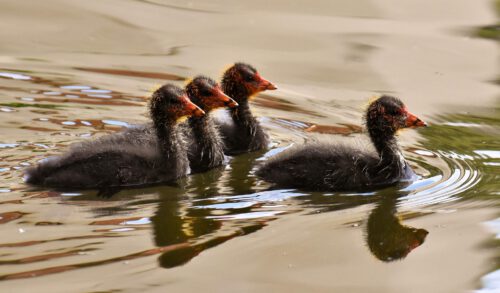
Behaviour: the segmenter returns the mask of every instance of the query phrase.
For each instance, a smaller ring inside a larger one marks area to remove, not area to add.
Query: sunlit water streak
[[[0,72],[0,77],[8,78],[12,79],[21,80],[31,80],[31,78],[30,76],[16,73],[4,72]]]

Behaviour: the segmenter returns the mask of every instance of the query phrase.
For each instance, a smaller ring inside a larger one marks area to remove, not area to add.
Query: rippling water
[[[0,46],[0,152],[0,227],[3,237],[0,243],[0,288],[15,288],[17,292],[41,285],[42,291],[167,290],[191,291],[207,288],[236,292],[242,288],[260,290],[330,291],[334,290],[386,292],[452,292],[475,289],[498,290],[498,204],[500,192],[500,107],[493,95],[488,55],[489,42],[443,31],[440,24],[414,22],[415,15],[389,10],[389,1],[367,2],[351,5],[322,2],[313,7],[304,2],[271,8],[271,12],[243,4],[153,1],[126,1],[115,13],[105,3],[73,4],[54,3],[43,8],[47,15],[58,15],[70,28],[88,35],[88,40],[70,34],[54,35],[47,20],[40,23],[41,36],[30,34],[26,39]],[[113,132],[146,121],[145,104],[152,89],[165,82],[180,84],[198,71],[217,76],[219,69],[245,55],[265,76],[279,85],[279,91],[259,95],[253,102],[254,110],[273,139],[270,151],[231,157],[227,166],[180,180],[170,185],[120,190],[109,199],[98,198],[96,191],[56,190],[24,186],[21,170],[52,155],[57,155],[72,143]],[[390,188],[364,193],[323,193],[273,188],[253,175],[257,164],[295,144],[314,139],[355,139],[365,136],[361,121],[364,105],[371,95],[382,92],[400,95],[412,111],[431,123],[427,129],[404,131],[400,136],[403,151],[419,178]],[[456,67],[476,58],[482,65],[471,71],[477,75],[457,74]],[[450,28],[474,27],[461,19],[468,9],[464,8],[445,24]],[[10,3],[3,8],[10,12],[22,9],[36,21],[38,13],[22,4]],[[158,11],[187,26],[171,30]],[[244,34],[229,30],[227,20],[217,20],[225,15],[240,29],[253,29]],[[130,33],[130,43],[119,41],[111,33]],[[277,21],[291,21],[296,37]],[[402,31],[391,32],[384,26],[403,25]],[[453,51],[456,42],[463,42],[467,38],[462,51]],[[136,19],[139,9],[152,18]],[[471,24],[484,17],[484,13],[470,18]],[[385,62],[387,67],[377,72],[373,67]],[[416,36],[414,43],[407,43],[407,33]],[[435,49],[427,46],[431,39],[437,40]],[[401,78],[401,68],[405,68],[408,79]],[[19,20],[7,19],[6,23],[13,26]],[[404,58],[396,52],[414,52]],[[79,17],[73,10],[86,8]],[[181,21],[188,15],[194,24]],[[230,289],[221,289],[218,284],[225,283]],[[371,22],[382,27],[371,29]]]

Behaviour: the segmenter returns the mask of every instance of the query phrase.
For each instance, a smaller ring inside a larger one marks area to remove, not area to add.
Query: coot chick
[[[238,103],[223,93],[219,85],[213,80],[204,76],[197,76],[190,82],[185,87],[187,93],[192,102],[199,106],[207,114],[200,117],[191,116],[188,121],[189,129],[186,129],[188,145],[188,155],[191,169],[191,173],[203,172],[222,165],[225,161],[224,152],[224,144],[217,128],[209,114],[212,110],[222,107],[228,107],[233,108],[238,106]]]
[[[190,166],[191,173],[203,172],[221,165],[224,163],[225,159],[223,151],[224,145],[216,126],[208,115],[208,112],[220,107],[236,107],[238,104],[233,100],[222,92],[220,86],[210,78],[202,76],[198,76],[191,81],[186,85],[185,89],[190,100],[206,112],[206,115],[199,117],[191,116],[187,123],[180,124],[179,131],[185,135],[186,144]],[[135,125],[125,130],[119,138],[125,142],[133,140],[146,144],[155,143],[156,136],[153,123],[145,123],[147,124]]]
[[[424,122],[409,112],[405,106],[399,99],[389,96],[383,96],[370,104],[366,112],[366,124],[370,138],[375,148],[371,150],[362,150],[346,144],[335,144],[321,143],[307,144],[289,149],[271,158],[258,169],[256,174],[267,181],[282,187],[322,191],[359,191],[381,187],[393,184],[403,179],[411,179],[414,174],[398,147],[395,135],[397,130],[408,127],[416,127],[427,126]]]
[[[121,186],[130,186],[172,181],[187,174],[189,168],[187,155],[182,135],[177,131],[177,121],[184,116],[201,116],[205,113],[189,100],[185,92],[176,86],[167,84],[155,91],[149,104],[149,109],[155,135],[138,137],[121,133],[105,136],[95,140],[72,145],[68,152],[60,156],[46,159],[36,166],[26,170],[25,179],[27,183],[51,187],[88,188],[105,188]]]
[[[254,95],[262,91],[269,90],[275,90],[276,88],[273,84],[261,77],[255,68],[250,65],[243,63],[236,63],[225,72],[222,78],[221,85],[224,92],[238,103],[238,107],[230,109],[231,122],[218,122],[225,144],[225,154],[232,155],[264,149],[268,146],[268,137],[257,120],[252,114],[249,105],[249,98]]]

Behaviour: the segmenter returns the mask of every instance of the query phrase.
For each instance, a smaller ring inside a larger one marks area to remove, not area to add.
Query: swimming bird
[[[238,105],[235,101],[223,93],[220,86],[213,80],[207,77],[200,75],[191,80],[185,87],[186,92],[190,100],[200,108],[205,111],[206,115],[189,117],[187,123],[180,123],[179,131],[184,135],[188,156],[190,169],[190,173],[196,173],[203,172],[222,165],[225,163],[224,151],[224,144],[217,128],[209,114],[213,110],[222,107],[228,107],[233,108]],[[125,130],[120,138],[125,143],[131,140],[140,141],[144,144],[150,143],[155,137],[154,125],[150,122],[145,124],[135,125]]]
[[[105,136],[95,140],[73,144],[67,152],[59,156],[45,159],[36,166],[25,170],[25,181],[30,184],[52,187],[61,187],[91,189],[95,188],[100,189],[121,186],[131,186],[173,181],[187,174],[189,168],[186,148],[182,135],[177,129],[177,123],[183,116],[203,116],[205,112],[191,102],[184,91],[176,86],[167,84],[155,91],[149,103],[149,110],[152,121],[154,135],[132,135],[128,133],[119,133]],[[142,133],[142,129],[138,128],[135,133]]]
[[[191,169],[191,173],[203,172],[216,167],[223,165],[225,161],[224,152],[224,143],[215,124],[210,116],[210,112],[215,109],[222,107],[236,108],[239,104],[223,93],[219,85],[213,80],[204,76],[197,76],[190,82],[185,87],[187,93],[192,102],[199,106],[207,114],[200,117],[191,116],[188,120],[189,128],[185,128],[188,144],[188,155]]]
[[[239,103],[238,107],[232,108],[229,111],[232,121],[216,121],[224,140],[226,154],[231,155],[265,149],[269,143],[268,137],[257,120],[252,114],[249,105],[250,98],[260,92],[267,90],[273,90],[278,89],[272,83],[261,77],[255,68],[248,64],[242,63],[236,63],[224,72],[221,83],[223,92]]]
[[[357,148],[352,144],[330,143],[319,142],[293,147],[274,156],[257,169],[256,174],[265,180],[281,187],[323,191],[361,191],[390,185],[405,179],[411,179],[414,173],[410,166],[405,160],[397,144],[396,133],[401,128],[428,126],[422,120],[410,113],[402,101],[397,98],[389,96],[382,96],[370,104],[366,112],[365,118],[369,136],[374,148],[367,150]]]

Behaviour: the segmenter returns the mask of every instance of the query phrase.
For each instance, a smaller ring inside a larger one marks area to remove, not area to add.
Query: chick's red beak
[[[214,88],[213,95],[219,102],[222,102],[223,106],[234,108],[238,106],[238,103],[224,93],[222,91],[220,87],[218,86]]]
[[[183,110],[184,110],[183,114],[185,115],[199,117],[205,115],[205,112],[195,104],[189,100],[189,98],[185,94],[182,98],[183,106],[184,106]]]
[[[276,86],[267,80],[263,78],[257,73],[256,73],[255,77],[259,84],[258,85],[258,89],[259,91],[270,90],[276,90],[277,88]]]
[[[405,126],[408,127],[427,127],[427,123],[426,123],[413,114],[407,111],[405,111],[407,116],[405,123]]]

